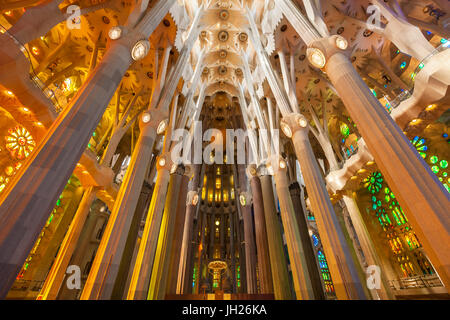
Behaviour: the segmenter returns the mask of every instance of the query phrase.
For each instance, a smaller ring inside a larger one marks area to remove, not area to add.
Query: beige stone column
[[[280,300],[287,300],[292,299],[290,287],[290,284],[285,256],[280,228],[280,224],[277,216],[277,212],[275,204],[271,176],[266,173],[268,172],[262,172],[260,179],[261,183],[264,207],[265,218],[268,240],[269,254],[272,273],[273,284],[275,299]]]
[[[177,207],[178,205],[181,181],[183,176],[182,170],[179,166],[170,176],[168,189],[165,200],[164,212],[160,226],[158,241],[154,258],[153,266],[151,271],[150,284],[148,290],[147,300],[163,300],[165,295],[168,276],[168,272],[170,259],[170,253],[173,242],[175,227]]]
[[[450,205],[450,197],[448,193],[426,163],[411,144],[402,131],[369,89],[352,65],[347,55],[348,41],[340,36],[334,36],[323,38],[311,31],[314,29],[291,0],[281,0],[276,2],[287,18],[308,46],[307,56],[310,61],[314,66],[323,70],[328,76],[364,139],[383,175],[392,189],[402,207],[407,213],[410,222],[421,242],[430,260],[445,286],[450,289],[450,254],[449,245],[442,245],[450,243],[450,217],[448,213]],[[382,7],[383,14],[386,13],[389,23],[385,31],[391,30],[392,40],[400,43],[405,51],[410,51],[420,59],[429,54],[432,48],[424,42],[420,33],[410,25],[399,20],[385,9],[383,3],[379,2]],[[411,41],[405,43],[404,39],[415,39],[422,38],[418,47],[411,46]],[[398,30],[405,30],[405,37],[401,38],[403,33]]]
[[[262,294],[268,294],[273,293],[272,273],[270,263],[268,239],[266,228],[263,198],[260,179],[258,178],[256,167],[251,166],[247,169],[247,173],[250,179],[250,183],[253,201],[255,231],[257,251],[257,256],[260,290]]]
[[[186,211],[183,234],[178,275],[176,294],[186,294],[191,287],[190,282],[192,277],[191,274],[191,262],[193,255],[193,235],[195,234],[194,227],[194,219],[200,198],[198,191],[203,187],[203,183],[204,169],[200,169],[201,165],[194,165],[194,176],[191,182],[190,190],[187,194],[186,201]],[[196,223],[200,223],[200,219],[198,218]],[[199,189],[199,181],[201,181],[201,185]]]
[[[69,263],[76,246],[90,209],[96,195],[94,187],[88,187],[85,191],[74,217],[67,232],[52,266],[38,297],[38,300],[55,300],[61,287]]]
[[[374,299],[388,300],[393,298],[393,296],[388,283],[386,275],[383,271],[383,265],[376,251],[364,222],[357,204],[352,194],[342,196],[353,225],[354,227],[366,261],[368,266],[374,265],[380,267],[382,272],[380,275],[381,279],[381,284],[380,289],[374,289],[370,291]]]
[[[244,165],[236,165],[237,173],[235,176],[240,180],[234,180],[238,182],[238,191],[240,189],[238,209],[240,209],[244,225],[244,232],[245,254],[247,293],[250,294],[257,294],[256,269],[256,252],[255,237],[253,229],[253,219],[251,209],[251,197],[247,190],[247,178]]]
[[[161,226],[165,204],[166,195],[169,183],[171,166],[170,155],[165,154],[159,158],[157,164],[158,174],[145,224],[145,226],[140,245],[137,258],[134,266],[132,278],[127,297],[128,300],[145,300],[149,291],[150,279],[152,271],[158,242],[158,238]]]
[[[166,272],[168,277],[166,289],[166,294],[176,294],[177,288],[178,273],[179,271],[182,252],[183,238],[184,237],[183,233],[185,229],[185,225],[187,209],[187,202],[186,202],[188,190],[188,184],[193,172],[192,166],[186,166],[184,173],[181,178],[181,182],[178,188],[178,204],[176,209],[176,213],[174,225],[174,229],[172,245],[169,252],[170,253],[170,257],[168,265],[164,272]]]
[[[290,263],[296,296],[297,300],[309,300],[314,299],[314,294],[307,266],[305,253],[301,239],[297,221],[289,189],[289,181],[287,175],[287,164],[282,158],[274,157],[272,163],[272,167],[274,171],[275,184],[280,206],[281,215],[284,232],[286,239]]]
[[[326,63],[324,69],[341,97],[350,115],[356,124],[383,175],[395,194],[400,204],[405,211],[429,258],[444,284],[450,289],[450,254],[449,245],[441,245],[450,243],[450,217],[448,213],[450,206],[450,196],[428,165],[418,153],[398,126],[373,95],[360,77],[343,51],[336,46],[339,38],[335,36],[315,43],[311,46],[324,53]]]
[[[101,299],[110,299],[116,279],[131,224],[147,169],[151,159],[152,151],[157,136],[155,128],[159,119],[154,119],[145,124],[142,119],[146,119],[147,114],[144,114],[140,122],[141,132],[137,142],[127,171],[118,194],[99,247],[94,260],[81,297],[82,300]]]
[[[2,276],[0,280],[0,298],[5,296],[21,267],[44,225],[55,202],[73,171],[117,87],[132,61],[131,50],[138,41],[149,36],[167,13],[174,1],[160,1],[144,16],[136,30],[132,30],[121,38],[113,41],[102,60],[80,89],[72,101],[59,116],[49,129],[43,140],[30,156],[18,175],[0,197],[0,265],[2,269]]]
[[[329,197],[322,174],[317,162],[308,137],[308,122],[305,117],[298,114],[291,114],[284,117],[281,123],[281,127],[286,136],[292,138],[295,151],[301,168],[312,209],[316,219],[331,275],[338,299],[366,299],[364,291],[357,274],[356,267],[353,260]]]

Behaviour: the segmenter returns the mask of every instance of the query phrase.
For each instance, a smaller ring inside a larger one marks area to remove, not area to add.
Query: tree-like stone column
[[[9,289],[44,225],[59,195],[67,182],[91,137],[119,83],[132,61],[131,49],[141,40],[149,37],[173,4],[174,0],[168,1],[159,1],[150,11],[146,13],[140,25],[119,39],[112,42],[104,57],[93,73],[86,81],[72,101],[52,125],[41,143],[34,151],[15,179],[0,197],[0,235],[0,267],[2,274],[0,281],[0,297],[4,297]]]
[[[352,65],[345,52],[336,47],[337,35],[311,44],[311,48],[318,55],[320,51],[325,59],[324,69],[338,92],[348,111],[358,128],[382,173],[395,194],[400,204],[407,214],[411,223],[435,269],[446,287],[450,287],[450,251],[448,245],[442,245],[450,243],[450,217],[447,212],[450,205],[450,196],[430,168],[418,153],[398,126],[371,92]]]
[[[343,200],[345,204],[355,230],[365,258],[368,266],[379,266],[382,270],[382,264],[373,244],[366,226],[365,225],[361,213],[355,200],[352,194],[348,194],[343,196]],[[392,293],[390,292],[389,285],[387,281],[385,273],[382,271],[380,275],[381,279],[380,288],[370,290],[375,298],[377,295],[379,299],[386,300],[392,299]]]
[[[157,166],[158,174],[145,224],[144,230],[139,248],[127,297],[128,300],[145,300],[147,297],[156,252],[159,233],[161,226],[162,216],[164,211],[166,195],[169,183],[171,166],[170,155],[167,154],[160,157],[157,162]]]
[[[43,300],[55,300],[63,282],[67,268],[76,246],[80,235],[91,207],[96,195],[95,191],[95,187],[88,187],[85,191],[77,210],[59,250],[51,269],[39,294],[38,299]]]
[[[268,240],[269,252],[275,299],[280,300],[288,300],[292,299],[288,272],[280,228],[280,225],[275,204],[272,182],[272,178],[266,170],[262,170],[260,178],[263,198],[265,218]]]
[[[237,165],[239,184],[239,188],[240,192],[239,197],[239,202],[238,206],[240,207],[244,225],[244,234],[246,267],[247,293],[252,294],[257,294],[256,271],[256,253],[255,236],[253,230],[253,219],[251,209],[251,200],[247,190],[247,182],[244,165]]]
[[[314,299],[314,294],[311,281],[311,277],[308,270],[305,253],[301,239],[293,204],[290,196],[289,185],[287,174],[287,163],[281,158],[274,156],[271,162],[274,173],[275,183],[280,206],[280,209],[284,232],[286,239],[295,292],[297,300],[309,300]]]
[[[321,170],[318,165],[308,137],[308,123],[305,117],[298,114],[292,114],[287,116],[283,117],[281,127],[283,131],[287,136],[292,138],[295,151],[301,168],[312,209],[316,219],[332,279],[338,299],[366,299],[364,290],[358,277],[354,262],[330,200],[328,192],[325,185]]]
[[[251,189],[253,202],[254,216],[255,231],[257,251],[257,256],[260,290],[262,294],[268,294],[273,293],[272,273],[270,264],[269,249],[266,227],[265,218],[263,199],[261,184],[256,168],[250,165],[247,170],[247,174],[250,180]]]
[[[147,171],[147,167],[150,161],[154,144],[157,136],[155,128],[159,119],[155,119],[147,123],[142,120],[148,114],[144,114],[140,121],[141,133],[135,147],[129,166],[122,183],[100,244],[94,260],[81,297],[82,300],[103,299],[110,299],[119,269],[122,256],[132,221],[139,197],[141,188]]]

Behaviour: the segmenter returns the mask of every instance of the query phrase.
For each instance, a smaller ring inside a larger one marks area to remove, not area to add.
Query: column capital
[[[296,113],[290,113],[282,118],[280,125],[280,127],[285,135],[289,138],[292,138],[297,131],[302,131],[306,133],[309,131],[308,121],[306,117],[300,114]]]
[[[327,63],[334,54],[340,53],[348,55],[348,41],[343,37],[339,35],[332,35],[332,36],[316,40],[309,44],[307,51],[307,56],[310,63],[315,67],[320,69],[324,69]]]

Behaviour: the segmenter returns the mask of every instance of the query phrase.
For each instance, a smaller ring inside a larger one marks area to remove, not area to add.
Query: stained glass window
[[[324,283],[326,292],[329,293],[334,293],[334,287],[332,282],[331,275],[329,271],[327,262],[325,256],[321,250],[318,250],[317,254],[320,268],[321,270],[322,276]]]
[[[8,130],[8,134],[5,138],[6,142],[6,149],[10,152],[11,156],[19,160],[22,160],[28,157],[29,155],[34,149],[36,145],[34,140],[30,133],[23,127],[18,126]]]
[[[428,159],[426,151],[428,151],[428,147],[426,144],[426,140],[417,136],[410,141],[416,148],[419,153],[429,164],[433,173],[437,175],[439,180],[441,181],[445,189],[450,193],[450,182],[447,178],[448,174],[447,170],[448,168],[448,161],[445,159],[440,159],[440,157],[436,155],[431,155]]]

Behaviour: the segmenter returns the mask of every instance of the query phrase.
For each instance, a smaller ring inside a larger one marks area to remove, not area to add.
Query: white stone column
[[[312,209],[316,219],[319,232],[327,259],[332,279],[338,299],[344,300],[349,299],[366,299],[364,291],[357,274],[356,268],[332,205],[326,188],[321,169],[319,167],[310,143],[308,135],[308,123],[305,117],[298,114],[291,114],[283,118],[281,125],[283,132],[292,139],[294,147],[302,172]]]
[[[272,167],[274,171],[274,175],[277,193],[280,205],[280,209],[284,232],[288,249],[290,263],[296,296],[297,300],[310,300],[314,299],[314,294],[307,266],[306,257],[301,238],[289,189],[289,181],[287,175],[287,163],[282,159],[276,156],[272,159]]]
[[[158,173],[156,182],[145,224],[144,230],[139,248],[127,297],[128,300],[145,300],[147,297],[150,281],[151,274],[155,257],[159,232],[161,227],[162,216],[164,211],[165,201],[167,191],[169,183],[171,165],[170,158],[167,154],[160,157],[157,162]]]
[[[450,289],[450,252],[448,244],[450,243],[450,217],[447,212],[450,205],[450,196],[422,158],[411,144],[408,139],[372,93],[353,67],[345,51],[348,45],[346,40],[339,36],[312,39],[305,36],[313,28],[294,5],[291,0],[281,0],[276,2],[298,33],[309,47],[307,54],[311,63],[326,72],[374,157],[376,162],[384,176],[396,195],[400,204],[407,214],[410,222],[419,238],[430,260],[445,286]],[[417,58],[427,54],[429,50],[425,48]]]
[[[85,191],[82,199],[80,203],[63,241],[50,271],[47,277],[38,297],[39,300],[55,300],[58,294],[64,279],[67,268],[76,246],[80,235],[91,207],[96,195],[94,187],[88,187]]]

